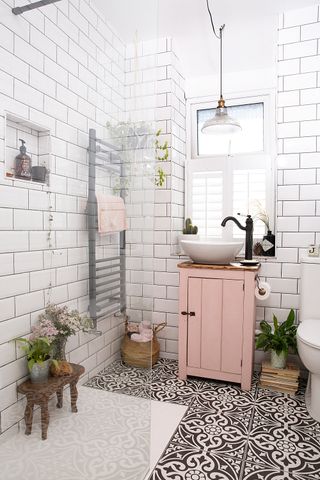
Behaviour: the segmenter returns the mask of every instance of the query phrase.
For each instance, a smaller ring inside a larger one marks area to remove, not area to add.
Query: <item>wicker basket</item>
[[[128,365],[137,367],[146,368],[151,368],[157,361],[159,357],[160,347],[159,343],[157,339],[156,334],[163,329],[166,325],[166,323],[162,323],[153,327],[153,340],[148,342],[136,342],[130,339],[128,335],[128,325],[126,322],[126,330],[121,346],[121,353],[122,361]]]

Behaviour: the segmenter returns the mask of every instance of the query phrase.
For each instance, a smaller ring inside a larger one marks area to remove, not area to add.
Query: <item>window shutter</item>
[[[192,178],[192,218],[193,224],[198,226],[200,235],[207,236],[221,237],[221,221],[223,217],[223,171],[210,171],[208,172],[194,172]]]

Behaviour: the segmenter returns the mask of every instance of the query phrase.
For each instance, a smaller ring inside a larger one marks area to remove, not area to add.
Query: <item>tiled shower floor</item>
[[[260,388],[255,377],[251,392],[242,392],[238,385],[193,378],[186,381],[179,380],[177,376],[177,361],[161,360],[153,369],[150,388],[150,373],[143,370],[124,366],[120,361],[112,364],[85,385],[92,387],[138,397],[186,405],[188,408],[157,465],[151,475],[150,480],[320,480],[320,424],[311,418],[306,410],[302,390],[294,397]]]

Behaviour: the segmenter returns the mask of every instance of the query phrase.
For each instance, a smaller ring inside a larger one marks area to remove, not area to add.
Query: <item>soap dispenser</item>
[[[15,176],[16,178],[20,178],[26,180],[30,180],[31,178],[31,158],[26,152],[25,142],[22,138],[18,140],[21,141],[20,152],[21,153],[16,156],[15,163]]]

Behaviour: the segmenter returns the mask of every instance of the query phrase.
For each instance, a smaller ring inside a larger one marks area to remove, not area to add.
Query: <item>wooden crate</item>
[[[270,390],[285,393],[291,394],[295,394],[298,389],[299,381],[299,377],[300,371],[299,367],[294,364],[287,364],[286,368],[282,369],[272,368],[270,362],[263,362],[260,377],[259,386]]]

